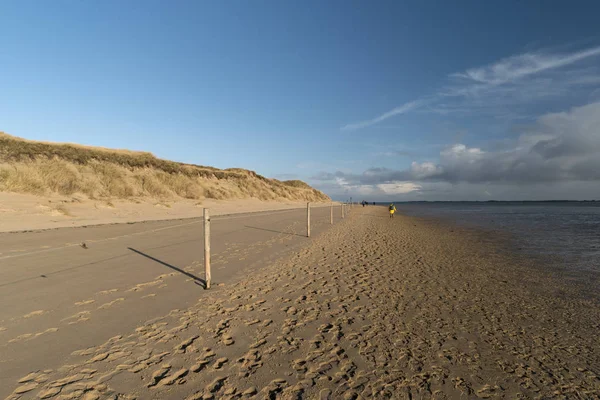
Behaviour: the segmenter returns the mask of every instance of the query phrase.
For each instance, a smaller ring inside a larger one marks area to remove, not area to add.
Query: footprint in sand
[[[78,323],[83,322],[89,320],[90,312],[91,311],[84,311],[77,313],[69,317],[62,319],[61,322],[68,322],[69,325]]]
[[[13,339],[9,340],[9,343],[19,342],[20,341],[28,339],[34,336],[34,334],[28,333],[29,334],[24,334],[20,335]]]
[[[9,343],[13,343],[22,341],[26,340],[30,340],[38,337],[48,333],[52,333],[58,331],[58,328],[49,328],[44,331],[36,333],[29,333],[20,335],[13,339],[9,340]]]
[[[125,300],[124,298],[119,298],[104,304],[97,308],[100,309],[106,309],[119,302],[121,302]]]
[[[162,280],[159,279],[152,281],[138,284],[131,288],[125,291],[128,292],[135,292],[140,291],[147,287],[150,287],[158,285],[162,283]]]
[[[95,302],[95,300],[89,299],[91,300],[86,300],[74,303],[76,304],[74,305],[81,306],[91,304]]]
[[[58,331],[60,329],[56,328],[48,328],[49,329],[45,329],[47,330],[35,334],[34,337],[35,338],[48,333],[53,333]]]
[[[163,279],[169,277],[175,276],[177,274],[175,273],[169,273],[167,274],[162,274],[156,277],[155,280]]]
[[[38,310],[29,313],[23,316],[23,318],[29,318],[42,315],[48,312],[44,310]]]
[[[106,290],[98,292],[97,294],[104,295],[116,292],[117,291],[119,290],[117,289],[109,289],[111,290]]]

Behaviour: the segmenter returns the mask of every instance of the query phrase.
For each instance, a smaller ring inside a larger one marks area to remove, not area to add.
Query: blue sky
[[[599,113],[600,91],[600,4],[593,2],[516,1],[328,2],[87,1],[10,1],[0,3],[0,90],[0,130],[25,138],[151,151],[159,157],[205,165],[248,168],[270,177],[303,179],[337,198],[362,197],[370,200],[560,198],[600,198],[595,160],[600,147]]]

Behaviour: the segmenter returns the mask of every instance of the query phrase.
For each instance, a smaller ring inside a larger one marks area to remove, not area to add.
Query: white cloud
[[[421,190],[421,185],[417,184],[413,182],[395,182],[393,183],[389,183],[379,184],[375,186],[385,193],[385,194],[389,195],[404,194],[413,192]]]
[[[347,180],[343,178],[340,177],[336,177],[335,180],[336,184],[340,186],[348,186],[349,184]]]
[[[418,183],[406,181],[397,181],[374,184],[364,184],[351,177],[339,176],[344,174],[338,172],[334,174],[328,173],[322,173],[308,180],[315,180],[318,182],[314,186],[337,198],[352,196],[359,196],[369,198],[380,198],[388,196],[417,192],[422,188]],[[370,171],[366,171],[364,175],[369,175]],[[378,170],[383,172],[383,169]]]
[[[411,164],[410,170],[415,179],[424,179],[439,174],[443,171],[441,167],[431,162],[425,162],[421,163],[413,162]]]
[[[444,164],[451,164],[457,162],[465,162],[471,164],[481,159],[486,153],[479,148],[469,148],[463,144],[455,144],[443,149],[440,153],[440,158]]]

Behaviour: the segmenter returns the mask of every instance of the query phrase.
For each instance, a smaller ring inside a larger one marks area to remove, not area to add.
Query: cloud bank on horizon
[[[371,119],[350,123],[342,127],[342,131],[355,131],[374,126],[393,118],[401,119],[403,114],[418,113],[452,117],[470,117],[487,118],[490,125],[500,120],[513,124],[513,131],[500,146],[491,141],[474,146],[463,142],[444,143],[436,159],[413,161],[407,168],[399,169],[372,167],[360,173],[350,173],[342,171],[323,171],[311,177],[310,182],[336,197],[355,196],[373,199],[421,200],[552,199],[579,199],[600,198],[600,46],[565,53],[531,52],[512,56],[482,67],[471,68],[448,76],[445,84],[433,93],[407,102]],[[402,156],[407,156],[410,152],[402,151]]]

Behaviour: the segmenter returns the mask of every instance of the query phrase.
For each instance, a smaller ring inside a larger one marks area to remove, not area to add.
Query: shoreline
[[[122,337],[100,339],[97,346],[78,351],[65,359],[65,365],[50,372],[37,372],[12,388],[23,393],[8,398],[31,398],[40,392],[62,394],[75,393],[74,398],[115,396],[121,398],[208,399],[213,398],[238,399],[266,397],[320,399],[396,398],[406,396],[442,399],[462,396],[483,398],[530,397],[587,398],[600,394],[600,338],[600,307],[570,295],[572,290],[528,263],[520,264],[479,235],[432,225],[413,217],[400,215],[390,222],[385,208],[358,208],[345,220],[328,229],[288,256],[270,262],[237,282],[201,294],[197,303],[146,322]]]
[[[482,226],[475,223],[459,221],[449,216],[434,216],[408,215],[399,210],[403,217],[415,220],[443,230],[447,229],[469,237],[480,244],[501,252],[505,258],[512,260],[511,264],[513,269],[519,269],[523,263],[526,270],[535,270],[547,279],[554,280],[572,295],[580,297],[585,300],[592,300],[600,304],[600,272],[587,269],[580,269],[566,265],[562,260],[558,260],[551,254],[539,254],[523,248],[519,243],[521,239],[512,232],[502,229]]]

